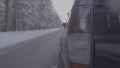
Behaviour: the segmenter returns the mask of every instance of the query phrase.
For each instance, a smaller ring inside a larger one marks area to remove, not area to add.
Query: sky
[[[52,0],[53,5],[58,14],[61,19],[62,22],[66,22],[67,18],[67,13],[70,12],[71,9],[73,5],[74,0]]]

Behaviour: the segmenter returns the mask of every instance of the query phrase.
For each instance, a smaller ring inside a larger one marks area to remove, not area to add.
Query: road
[[[56,68],[58,64],[58,60],[60,48],[60,40],[63,33],[63,29],[60,29],[60,30],[50,33],[41,37],[36,38],[31,40],[25,41],[23,43],[15,44],[15,47],[12,47],[12,49],[10,48],[6,48],[1,51],[0,52],[4,52],[1,54],[0,55],[0,68]],[[7,49],[7,53],[6,51]]]

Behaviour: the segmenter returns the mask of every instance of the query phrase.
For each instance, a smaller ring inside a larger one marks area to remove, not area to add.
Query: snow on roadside
[[[4,48],[10,45],[18,43],[31,39],[41,36],[42,36],[49,33],[56,31],[61,29],[62,28],[58,28],[54,29],[51,29],[41,30],[27,31],[22,31],[8,32],[0,32],[0,49]]]

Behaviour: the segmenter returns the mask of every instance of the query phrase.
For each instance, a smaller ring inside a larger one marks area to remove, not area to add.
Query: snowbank
[[[27,31],[23,31],[9,32],[0,32],[0,49],[2,49],[10,45],[19,43],[25,41],[39,37],[52,32],[56,31],[61,29],[62,28],[57,28],[55,29],[51,29],[41,30]]]

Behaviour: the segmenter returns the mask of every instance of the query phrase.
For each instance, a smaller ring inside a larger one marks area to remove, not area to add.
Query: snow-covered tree
[[[61,27],[61,23],[60,19],[57,14],[52,5],[51,1],[49,0],[6,0],[4,9],[7,11],[4,11],[4,14],[6,14],[2,17],[5,17],[4,22],[5,26],[4,24],[4,31],[17,31],[32,30],[37,30],[41,29],[52,28]],[[3,28],[3,26],[1,27],[0,25],[0,28]],[[0,0],[2,1],[4,0]],[[1,3],[0,5],[2,5]],[[1,15],[1,11],[0,13]],[[0,24],[2,24],[1,22]]]

